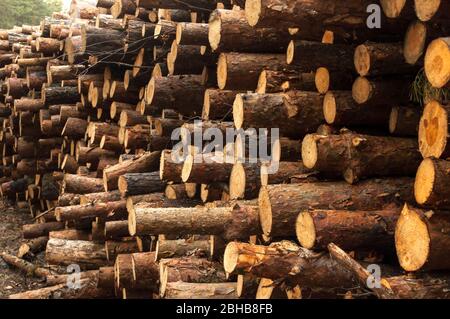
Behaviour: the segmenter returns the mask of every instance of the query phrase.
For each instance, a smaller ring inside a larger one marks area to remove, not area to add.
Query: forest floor
[[[16,255],[20,246],[24,241],[22,237],[22,225],[34,222],[33,221],[30,215],[16,212],[12,204],[6,200],[0,200],[0,252],[5,252]],[[41,288],[43,284],[42,280],[36,278],[28,277],[16,269],[10,268],[0,257],[0,299],[5,298],[12,294],[29,290]],[[30,262],[41,265],[43,264],[44,254],[43,252],[34,257],[36,258]]]

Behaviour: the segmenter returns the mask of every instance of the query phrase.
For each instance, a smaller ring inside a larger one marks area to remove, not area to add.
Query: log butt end
[[[244,166],[240,163],[235,163],[237,164],[234,164],[230,175],[229,184],[229,194],[231,199],[235,199],[244,198],[245,194],[245,191],[246,179]]]
[[[318,153],[315,135],[313,134],[307,134],[303,140],[302,145],[302,161],[305,167],[310,168],[310,169],[314,168],[317,162],[318,158]]]
[[[214,10],[210,18],[209,22],[208,35],[209,44],[210,44],[212,50],[215,51],[217,50],[220,44],[221,36],[221,19],[220,14],[217,14]]]
[[[362,104],[366,102],[370,99],[371,91],[371,87],[370,83],[368,79],[364,77],[358,77],[353,84],[352,89],[352,96],[355,101],[359,104]]]
[[[448,43],[442,39],[436,39],[428,46],[425,57],[425,61],[424,65],[427,78],[433,87],[440,88],[445,86],[449,82],[450,78],[450,42]]]
[[[354,58],[354,65],[357,72],[360,76],[365,76],[369,73],[370,69],[370,54],[368,50],[366,45],[362,44],[355,49]]]
[[[223,259],[224,269],[226,273],[230,274],[234,272],[238,263],[239,253],[239,247],[238,243],[234,242],[231,242],[226,246]]]
[[[414,187],[414,193],[417,203],[423,205],[427,202],[432,193],[435,179],[435,169],[433,160],[431,158],[427,158],[422,161],[417,171]]]
[[[250,26],[254,26],[258,23],[261,12],[262,5],[261,4],[261,0],[247,0],[246,2],[245,0],[245,5],[244,10],[245,8],[245,14],[247,21]]]
[[[333,124],[335,120],[336,116],[336,100],[334,94],[330,91],[325,94],[323,102],[323,109],[324,117],[327,123],[329,124]]]
[[[395,243],[397,255],[400,265],[405,271],[418,271],[426,262],[429,254],[430,246],[430,239],[427,225],[419,214],[405,204],[404,208],[403,208],[397,223],[395,233]]]
[[[316,88],[319,93],[324,94],[328,92],[330,84],[330,74],[327,68],[323,67],[319,67],[316,71],[315,76],[315,84]]]
[[[133,206],[129,208],[127,204],[128,216],[128,227],[130,235],[131,236],[135,236],[137,232],[137,228],[136,215],[134,208],[134,205],[130,204],[129,206]]]
[[[425,106],[419,125],[418,142],[419,140],[419,149],[423,157],[433,157],[440,158],[445,151],[447,145],[448,129],[448,114],[444,107],[441,106],[439,102],[433,100]]]
[[[223,52],[219,57],[218,59],[217,66],[217,75],[218,87],[223,90],[225,88],[227,81],[227,60],[226,56]]]
[[[428,21],[436,14],[439,9],[442,0],[414,0],[414,4],[416,15],[421,21]]]
[[[311,215],[308,211],[303,211],[298,215],[295,226],[297,239],[304,248],[311,249],[313,248],[316,240],[316,235],[314,221]]]
[[[406,62],[414,66],[422,55],[424,50],[427,37],[427,28],[424,22],[418,21],[414,21],[408,28],[406,32],[404,40],[403,51],[404,57]]]
[[[265,236],[269,236],[271,235],[272,227],[272,210],[269,193],[267,189],[265,187],[261,187],[258,198],[259,214],[260,222],[262,231]]]
[[[244,104],[242,94],[237,94],[233,103],[233,114],[234,124],[236,128],[237,129],[243,128],[242,127],[244,120]]]
[[[399,17],[405,5],[406,1],[407,0],[380,0],[380,3],[382,7],[384,14],[389,18],[395,18]]]

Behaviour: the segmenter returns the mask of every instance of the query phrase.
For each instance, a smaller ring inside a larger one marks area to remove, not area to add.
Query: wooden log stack
[[[450,200],[449,93],[450,65],[448,7],[444,2],[432,10],[422,2],[380,1],[384,13],[379,30],[366,28],[367,6],[374,1],[353,0],[336,4],[334,0],[292,1],[278,0],[200,1],[101,0],[95,9],[85,10],[77,18],[60,15],[44,19],[40,26],[0,30],[0,42],[1,196],[14,201],[18,211],[31,214],[36,223],[23,226],[24,243],[17,256],[1,255],[10,266],[46,279],[48,287],[10,296],[14,298],[51,298],[55,293],[66,298],[292,298],[407,298],[449,298],[450,242]],[[48,265],[80,266],[82,287],[74,290],[67,287],[68,273],[54,273],[34,266],[29,260],[44,250]],[[376,289],[366,286],[370,263],[381,268],[384,286]],[[423,27],[429,31],[420,48],[416,47]],[[229,137],[230,128],[242,133]]]

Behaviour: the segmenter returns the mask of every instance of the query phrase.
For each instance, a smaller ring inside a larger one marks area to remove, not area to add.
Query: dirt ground
[[[16,256],[19,246],[24,242],[21,231],[22,225],[33,222],[31,216],[26,214],[16,212],[10,202],[0,199],[0,252],[7,252]],[[42,287],[43,285],[41,280],[34,278],[27,277],[16,269],[10,268],[0,257],[0,299],[6,298],[11,294]],[[42,265],[43,261],[43,253],[39,253],[31,262]]]

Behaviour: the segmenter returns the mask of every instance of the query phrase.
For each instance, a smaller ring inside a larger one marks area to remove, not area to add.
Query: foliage
[[[441,102],[444,101],[448,101],[450,98],[450,90],[447,88],[436,88],[431,85],[427,79],[423,67],[418,73],[412,85],[411,90],[410,97],[413,102],[423,105],[426,101],[431,99],[436,100]]]
[[[23,24],[34,25],[38,25],[43,17],[50,16],[53,12],[61,10],[61,0],[0,0],[0,28],[11,28],[15,25],[20,26]]]

